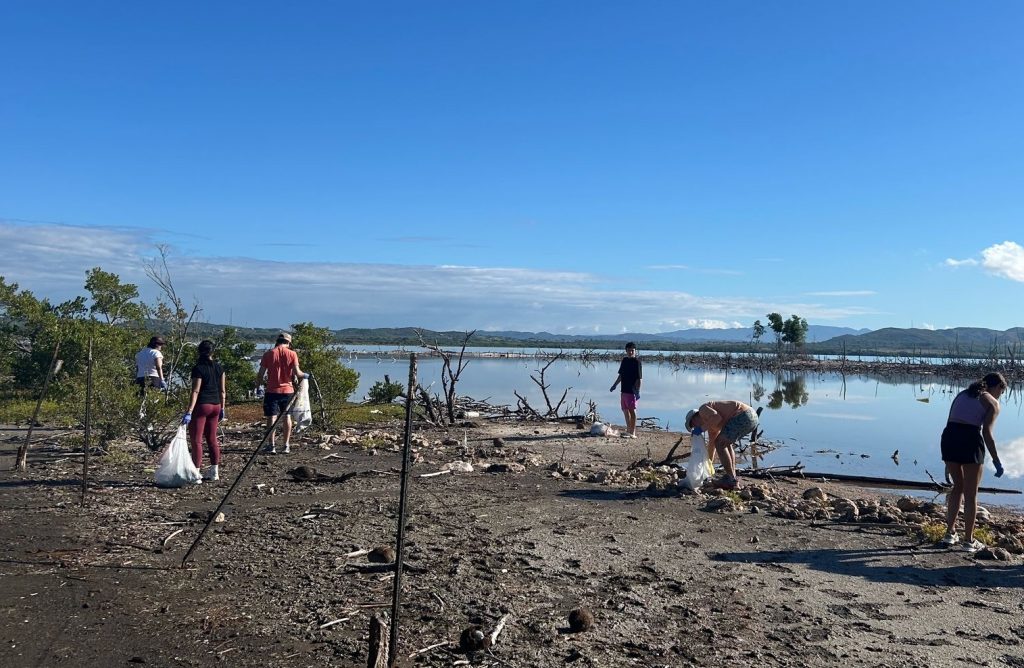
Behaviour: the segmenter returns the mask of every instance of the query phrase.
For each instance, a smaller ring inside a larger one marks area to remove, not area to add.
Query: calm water
[[[754,372],[692,369],[647,363],[638,414],[643,418],[657,418],[660,427],[680,431],[686,411],[710,399],[736,399],[764,408],[760,421],[766,438],[783,446],[765,457],[764,466],[803,463],[809,471],[890,477],[928,481],[926,470],[941,481],[944,469],[939,454],[939,440],[953,395],[963,388],[930,376],[897,380],[833,374],[762,374]],[[514,390],[527,397],[534,408],[544,405],[539,389],[529,378],[541,365],[536,359],[471,359],[458,385],[459,393],[498,404],[516,405]],[[623,424],[617,393],[607,391],[616,377],[617,362],[602,362],[590,365],[559,361],[547,371],[553,401],[569,386],[568,402],[594,400],[603,419],[617,425]],[[997,480],[989,467],[983,484],[1024,490],[1024,413],[1019,392],[1004,393],[1001,412],[995,428],[996,443],[1007,473]],[[360,374],[360,384],[354,399],[364,397],[370,386],[388,374],[393,382],[407,383],[408,356],[382,356],[379,361],[371,357],[345,360]],[[419,357],[420,382],[440,394],[440,359]],[[983,503],[1024,506],[1024,496],[1000,495],[983,498]],[[890,456],[898,449],[899,464]]]

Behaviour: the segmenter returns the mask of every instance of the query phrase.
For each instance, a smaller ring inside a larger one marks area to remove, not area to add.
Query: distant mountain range
[[[695,328],[656,333],[628,333],[609,335],[588,334],[584,335],[554,334],[546,332],[537,333],[514,331],[487,331],[488,335],[520,340],[541,339],[551,341],[597,340],[646,342],[653,341],[698,342],[721,342],[748,343],[752,341],[753,331],[749,326],[745,328],[699,329]],[[871,332],[872,330],[818,325],[810,325],[808,329],[807,343],[820,342],[844,335],[858,335]],[[774,333],[769,330],[763,338],[762,342],[774,341]]]
[[[883,354],[987,356],[993,354],[1019,357],[1024,351],[1024,326],[1003,331],[965,327],[938,330],[890,328],[876,330],[818,325],[809,325],[806,350],[812,353]],[[674,350],[733,351],[749,351],[752,345],[752,328],[686,329],[660,333],[584,334],[563,334],[509,330],[495,331],[477,330],[469,343],[474,346],[516,347],[551,347],[617,349],[627,341],[636,341],[642,347]],[[450,347],[460,345],[466,336],[462,330],[438,331],[406,327],[402,328],[347,328],[334,331],[336,342],[347,345],[369,344],[415,346],[420,344],[417,330],[427,343]],[[278,330],[254,328],[237,328],[241,337],[258,341],[271,341]],[[194,332],[200,335],[211,335],[222,329],[222,325],[199,324]],[[761,340],[761,350],[771,351],[775,345],[774,333],[769,329]]]

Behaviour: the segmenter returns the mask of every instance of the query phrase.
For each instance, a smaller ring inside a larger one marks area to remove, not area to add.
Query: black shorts
[[[294,395],[294,393],[265,393],[263,400],[263,408],[264,416],[269,417],[274,417],[280,414],[286,410],[289,403]]]
[[[942,434],[941,441],[942,460],[946,462],[966,464],[983,464],[985,460],[985,444],[981,427],[960,423],[948,422]]]

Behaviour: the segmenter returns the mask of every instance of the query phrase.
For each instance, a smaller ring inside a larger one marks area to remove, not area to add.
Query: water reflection
[[[708,400],[737,399],[765,409],[760,420],[766,438],[784,447],[763,455],[764,466],[791,465],[799,461],[813,471],[927,480],[929,474],[941,480],[943,467],[939,454],[939,440],[952,399],[969,381],[951,381],[925,374],[899,375],[882,374],[780,373],[657,364],[644,360],[644,392],[639,405],[639,417],[654,420],[662,429],[679,430],[686,411]],[[533,406],[544,406],[543,397],[530,377],[545,362],[535,358],[481,358],[471,360],[459,383],[457,392],[497,404],[516,405],[515,390],[527,397]],[[602,418],[618,424],[622,419],[617,393],[607,392],[617,370],[619,360],[572,360],[550,366],[545,377],[551,395],[559,398],[568,387],[567,402],[594,402]],[[989,468],[984,484],[1020,488],[1024,479],[1024,424],[1019,387],[1012,387],[1001,398],[1003,409],[996,426],[996,439],[1007,474],[996,482]],[[378,365],[375,359],[346,359],[361,375],[355,399],[360,399],[392,364]],[[440,362],[434,358],[420,357],[421,382],[425,387],[434,381],[440,386]],[[985,502],[1024,505],[1022,497],[1000,496]],[[901,453],[899,467],[890,456],[896,449]]]
[[[785,404],[793,408],[798,408],[807,404],[810,396],[806,388],[806,379],[804,375],[792,373],[785,377],[781,374],[777,376],[775,388],[768,396],[767,407],[773,410],[781,409]],[[765,388],[759,383],[755,381],[752,391],[752,396],[755,401],[761,401],[765,395]]]

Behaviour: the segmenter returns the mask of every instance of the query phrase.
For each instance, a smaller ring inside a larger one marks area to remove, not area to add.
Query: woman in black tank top
[[[941,441],[942,457],[954,485],[947,496],[947,533],[940,543],[948,547],[956,546],[961,540],[955,530],[962,499],[964,511],[964,549],[973,553],[985,546],[973,536],[977,507],[977,495],[982,476],[986,447],[992,458],[997,477],[1001,476],[1003,471],[996,449],[992,429],[1000,409],[998,399],[1007,386],[1005,378],[1000,373],[989,373],[981,380],[974,383],[955,397]]]

